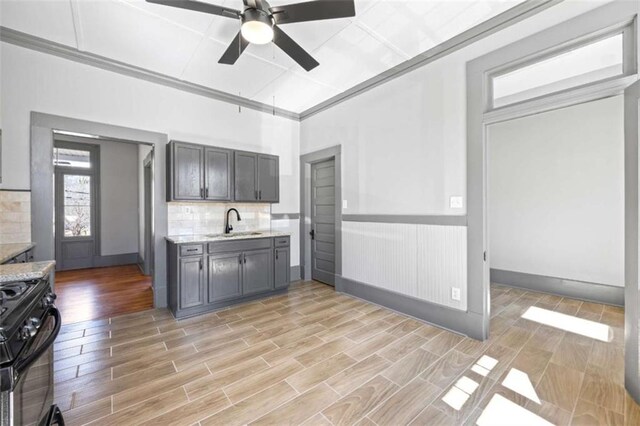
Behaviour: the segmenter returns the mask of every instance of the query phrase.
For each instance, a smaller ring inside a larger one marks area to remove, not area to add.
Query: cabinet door
[[[232,167],[232,152],[228,150],[213,148],[205,148],[204,153],[205,196],[204,198],[208,200],[217,200],[226,201],[232,199],[232,177],[231,173]]]
[[[203,305],[205,304],[205,290],[203,268],[203,257],[200,256],[180,258],[180,281],[179,285],[180,297],[180,309],[185,309]]]
[[[243,285],[243,294],[246,295],[266,291],[273,289],[272,249],[266,249],[264,250],[257,250],[244,252]]]
[[[203,198],[203,148],[198,146],[180,143],[174,143],[173,168],[174,182],[173,180],[174,200],[199,200]]]
[[[257,201],[257,154],[241,152],[234,152],[235,162],[235,168],[234,172],[235,178],[235,201]]]
[[[208,282],[209,294],[208,299],[209,303],[226,300],[238,297],[242,295],[242,272],[243,258],[241,252],[235,252],[209,256],[208,269]]]
[[[258,198],[260,201],[271,202],[279,202],[279,160],[277,156],[259,154],[258,157]]]
[[[290,280],[290,252],[288,247],[281,248],[276,248],[275,251],[274,267],[275,269],[274,274],[275,280],[274,284],[276,289],[281,288],[288,287]]]

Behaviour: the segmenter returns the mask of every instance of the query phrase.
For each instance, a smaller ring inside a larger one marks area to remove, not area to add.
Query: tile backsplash
[[[235,232],[262,230],[268,230],[271,226],[271,204],[219,203],[193,203],[171,202],[168,206],[168,235],[173,236],[183,235],[216,234],[224,232],[225,213],[230,208],[235,208],[239,211],[242,221],[237,221],[234,213],[230,213],[230,220]]]
[[[31,194],[27,191],[14,191],[0,190],[0,243],[18,243],[31,241]]]

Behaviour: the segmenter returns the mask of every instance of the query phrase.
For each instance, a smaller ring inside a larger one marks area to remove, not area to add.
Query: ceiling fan
[[[271,7],[266,0],[243,0],[244,6],[243,11],[194,0],[145,0],[149,2],[241,20],[241,29],[218,62],[228,64],[234,64],[249,43],[260,44],[266,44],[272,41],[308,72],[320,64],[283,31],[279,27],[279,25],[291,23],[349,17],[355,16],[354,0],[319,0],[280,6]]]

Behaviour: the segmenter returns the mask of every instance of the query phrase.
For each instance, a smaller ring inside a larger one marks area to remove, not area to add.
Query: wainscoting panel
[[[344,278],[415,298],[466,311],[467,305],[467,274],[466,263],[467,235],[465,226],[456,226],[355,222],[343,222],[343,274]],[[454,301],[451,297],[451,287],[460,288],[460,301]]]
[[[466,227],[451,226],[417,225],[417,266],[418,298],[430,301],[454,308],[466,310],[467,306],[467,238]],[[451,287],[459,288],[461,294],[460,301],[456,301],[451,298]]]
[[[404,224],[371,223],[357,222],[343,222],[342,228],[343,248],[343,276],[350,279],[410,296],[417,297],[417,291],[416,262],[417,264],[416,225]]]

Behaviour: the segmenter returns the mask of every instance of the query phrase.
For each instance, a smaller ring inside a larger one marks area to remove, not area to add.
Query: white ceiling
[[[374,76],[514,6],[523,0],[355,0],[356,17],[285,25],[280,27],[319,61],[321,65],[307,73],[274,45],[250,45],[234,66],[218,64],[219,59],[239,29],[239,22],[231,19],[147,3],[143,0],[1,0],[0,25],[180,79],[262,102],[295,112],[301,112]],[[242,0],[205,0],[213,3],[242,10]],[[271,6],[294,3],[298,0],[272,0]]]

